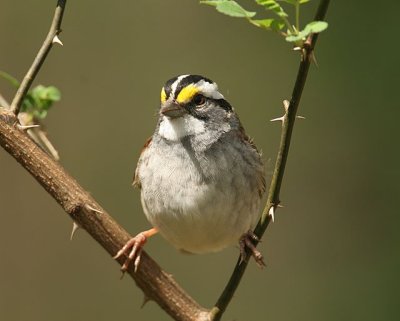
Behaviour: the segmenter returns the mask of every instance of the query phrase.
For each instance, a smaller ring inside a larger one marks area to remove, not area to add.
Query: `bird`
[[[199,254],[219,251],[228,246],[239,242],[241,257],[245,259],[245,252],[247,247],[259,266],[264,266],[263,257],[253,244],[258,238],[252,231],[258,220],[261,201],[266,188],[264,165],[261,154],[247,134],[231,104],[224,98],[215,82],[201,75],[186,74],[170,78],[162,88],[158,120],[154,133],[146,142],[141,152],[135,172],[133,185],[140,188],[143,211],[152,227],[130,239],[117,253],[114,258],[126,257],[121,269],[124,273],[132,261],[136,272],[139,266],[143,246],[151,236],[159,233],[176,248],[185,253]]]

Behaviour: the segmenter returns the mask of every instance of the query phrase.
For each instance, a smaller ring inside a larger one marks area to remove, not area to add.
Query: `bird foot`
[[[113,258],[117,259],[123,255],[126,255],[127,257],[124,263],[121,267],[121,270],[124,274],[128,269],[129,265],[133,260],[134,264],[134,271],[136,272],[140,263],[141,255],[143,247],[147,240],[147,236],[142,232],[129,240],[117,253]]]
[[[246,261],[247,261],[248,257],[246,251],[246,247],[250,252],[250,253],[253,257],[257,265],[261,268],[265,267],[266,265],[263,259],[263,256],[260,251],[257,250],[256,247],[253,242],[255,241],[258,242],[260,241],[258,237],[253,233],[254,232],[250,230],[242,236],[239,241],[241,260],[241,262]]]

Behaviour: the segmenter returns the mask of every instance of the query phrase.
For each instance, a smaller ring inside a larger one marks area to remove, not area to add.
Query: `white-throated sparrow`
[[[251,238],[255,238],[251,231],[258,219],[260,202],[265,189],[264,169],[260,154],[245,132],[237,116],[232,107],[218,90],[217,84],[207,78],[197,75],[182,75],[167,81],[161,92],[161,107],[155,132],[145,145],[140,156],[135,174],[134,185],[141,187],[141,202],[146,216],[153,228],[134,237],[116,254],[115,259],[126,253],[127,259],[122,267],[123,272],[127,269],[130,262],[134,260],[135,268],[139,265],[141,249],[148,237],[158,232],[178,249],[191,253],[201,253],[217,251],[240,240],[242,255],[245,245],[250,248],[258,264],[263,265],[262,257],[252,244]]]

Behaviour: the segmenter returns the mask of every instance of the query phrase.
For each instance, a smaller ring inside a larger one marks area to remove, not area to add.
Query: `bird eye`
[[[206,100],[204,96],[200,94],[197,94],[193,99],[192,101],[198,106],[202,105],[204,104]]]

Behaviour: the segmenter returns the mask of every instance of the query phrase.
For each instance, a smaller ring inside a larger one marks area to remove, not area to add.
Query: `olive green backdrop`
[[[306,119],[296,123],[289,159],[281,196],[284,207],[277,212],[275,223],[270,225],[260,247],[266,258],[268,268],[261,270],[252,262],[225,316],[225,320],[298,320],[398,320],[400,241],[397,201],[399,197],[399,150],[397,125],[399,116],[399,47],[397,39],[399,2],[389,0],[377,6],[376,1],[332,1],[328,14],[329,28],[319,39],[316,52],[319,67],[312,66],[299,111]],[[54,84],[62,90],[62,101],[51,110],[46,123],[50,137],[60,152],[62,165],[132,234],[148,227],[139,202],[139,192],[130,186],[139,152],[145,139],[152,134],[155,125],[160,89],[166,79],[181,73],[200,73],[214,80],[239,114],[246,129],[263,152],[270,178],[279,140],[280,124],[268,121],[283,114],[282,100],[289,99],[300,57],[278,36],[253,27],[243,20],[226,17],[194,0],[122,1],[69,1],[67,5],[61,37],[65,47],[54,46],[35,83]],[[0,320],[16,321],[169,320],[167,315],[151,301],[141,310],[142,294],[128,276],[120,282],[118,265],[83,231],[79,231],[73,241],[69,241],[72,222],[49,195],[4,150],[0,151]],[[0,4],[0,69],[21,78],[29,67],[48,30],[56,1],[22,1],[2,0]],[[158,235],[147,245],[148,252],[202,305],[209,307],[214,303],[230,275],[238,254],[235,246],[216,254],[193,256],[181,255]],[[10,100],[14,91],[0,78],[0,92]],[[313,16],[317,1],[304,7]]]

